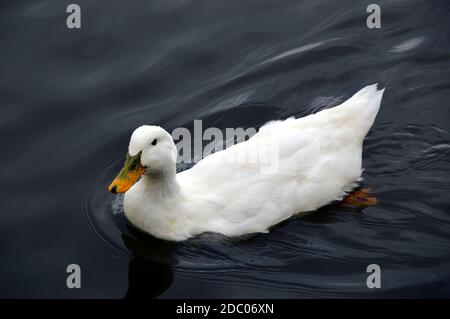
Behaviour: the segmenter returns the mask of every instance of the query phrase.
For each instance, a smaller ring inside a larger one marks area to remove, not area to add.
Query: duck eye
[[[151,144],[154,145],[158,144],[157,143],[157,139],[154,139]]]
[[[130,165],[130,168],[128,169],[133,170],[136,168],[137,164],[138,163],[134,162]]]

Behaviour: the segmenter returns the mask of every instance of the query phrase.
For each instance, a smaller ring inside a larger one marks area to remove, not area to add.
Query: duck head
[[[143,125],[135,130],[131,137],[125,162],[123,167],[117,176],[109,186],[108,190],[113,193],[123,193],[130,189],[144,175],[163,176],[167,174],[174,174],[177,155],[177,150],[173,140],[170,134],[162,128],[158,126]]]

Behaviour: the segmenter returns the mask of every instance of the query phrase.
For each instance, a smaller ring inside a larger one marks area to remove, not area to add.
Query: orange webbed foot
[[[342,201],[340,206],[347,207],[355,207],[360,208],[377,205],[378,204],[378,200],[374,197],[373,197],[371,193],[370,188],[360,188],[347,195]]]

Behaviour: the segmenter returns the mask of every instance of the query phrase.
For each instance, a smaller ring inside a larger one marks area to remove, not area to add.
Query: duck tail
[[[380,111],[381,99],[383,98],[384,88],[378,91],[378,83],[374,83],[376,84],[369,85],[363,88],[357,92],[347,101],[351,107],[349,108],[353,108],[355,112],[357,112],[363,116],[361,120],[365,120],[369,130],[372,126],[374,121],[377,116],[379,109]]]
[[[359,112],[364,113],[366,119],[370,122],[369,129],[372,125],[380,108],[381,102],[385,88],[378,90],[378,83],[374,83],[376,84],[369,85],[363,88],[351,97],[347,102],[349,102],[357,107]]]
[[[363,88],[342,104],[336,107],[336,111],[341,115],[338,121],[342,125],[346,124],[355,129],[355,130],[361,138],[365,137],[372,126],[379,110],[384,91],[384,88],[378,91],[377,84],[372,84]]]

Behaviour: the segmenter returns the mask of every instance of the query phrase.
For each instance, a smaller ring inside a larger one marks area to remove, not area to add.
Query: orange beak
[[[137,155],[133,156],[127,155],[124,166],[121,170],[117,176],[109,186],[108,189],[111,193],[123,193],[130,189],[141,177],[144,173],[145,169],[142,165],[140,159],[141,153],[140,151]]]

